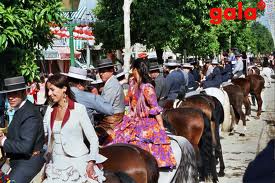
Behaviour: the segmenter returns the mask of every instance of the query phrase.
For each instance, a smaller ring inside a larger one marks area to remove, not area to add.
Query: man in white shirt
[[[234,79],[238,78],[243,77],[243,70],[244,66],[243,63],[241,55],[242,56],[240,53],[237,53],[235,56],[237,61],[236,62],[235,68],[234,68],[232,72],[233,76]]]

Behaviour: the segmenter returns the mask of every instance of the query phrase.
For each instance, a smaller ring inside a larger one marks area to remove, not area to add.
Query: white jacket
[[[94,160],[96,163],[100,163],[104,162],[107,158],[99,154],[99,149],[98,151],[99,145],[98,138],[96,134],[93,126],[90,121],[84,105],[74,102],[73,104],[73,108],[71,108],[68,120],[61,129],[61,143],[64,150],[66,154],[73,157],[77,157],[86,156],[86,161]],[[48,136],[48,146],[49,148],[50,139],[52,131],[51,130],[51,114],[54,108],[49,106],[46,112],[43,120],[44,124],[45,135]],[[85,135],[90,144],[90,149],[88,149],[84,142],[84,135]]]

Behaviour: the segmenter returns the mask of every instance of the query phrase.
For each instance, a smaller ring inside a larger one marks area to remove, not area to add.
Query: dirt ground
[[[247,126],[247,133],[245,137],[240,137],[237,133],[233,136],[228,136],[228,133],[222,133],[223,138],[221,141],[223,150],[223,154],[225,163],[225,177],[219,178],[219,183],[241,183],[243,175],[247,166],[250,161],[254,159],[257,154],[263,149],[271,138],[275,138],[275,82],[273,81],[271,88],[265,88],[262,94],[263,102],[263,109],[264,111],[259,119],[255,119],[256,113],[256,106],[252,106],[252,115],[248,117]],[[240,132],[243,128],[242,127],[242,123],[239,123],[238,128]]]

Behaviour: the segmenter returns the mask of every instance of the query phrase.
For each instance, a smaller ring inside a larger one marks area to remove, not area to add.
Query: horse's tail
[[[209,177],[213,174],[212,166],[213,168],[214,158],[215,160],[212,150],[213,150],[212,141],[211,129],[210,125],[210,121],[207,116],[203,113],[202,113],[204,120],[204,130],[201,139],[199,143],[200,155],[201,158],[199,166],[200,178],[204,178]]]
[[[223,107],[221,103],[216,97],[212,97],[214,101],[215,105],[215,109],[213,111],[213,121],[215,121],[215,123],[217,126],[218,128],[219,126],[219,125],[223,123],[224,119],[224,111]]]
[[[198,172],[196,158],[195,152],[192,145],[186,138],[182,137],[180,137],[180,140],[175,139],[178,143],[180,147],[182,154],[181,160],[180,161],[179,166],[176,173],[174,177],[174,182],[177,183],[197,183],[198,181]]]

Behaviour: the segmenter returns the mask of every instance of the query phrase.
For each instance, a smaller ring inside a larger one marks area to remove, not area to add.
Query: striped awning
[[[73,20],[80,20],[87,17],[85,17],[85,16],[87,9],[86,7],[80,7],[77,11],[73,12],[64,12],[63,15],[65,18]]]

